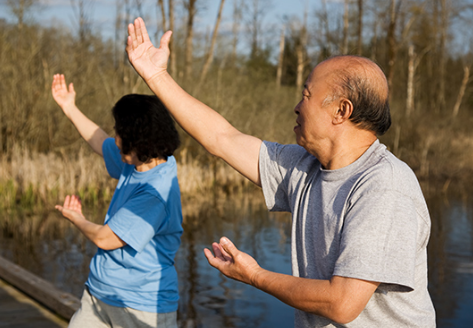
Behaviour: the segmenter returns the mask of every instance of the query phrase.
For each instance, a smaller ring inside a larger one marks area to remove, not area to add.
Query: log
[[[69,320],[75,312],[80,307],[80,300],[72,294],[62,291],[57,288],[49,282],[41,278],[13,263],[0,256],[0,276],[1,278],[49,309],[65,319]]]

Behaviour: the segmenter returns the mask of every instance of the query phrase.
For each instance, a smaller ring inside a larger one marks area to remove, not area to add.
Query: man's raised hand
[[[137,72],[147,83],[162,74],[166,72],[167,64],[170,52],[169,48],[169,44],[172,32],[170,30],[164,34],[161,39],[159,48],[155,48],[151,42],[143,19],[140,17],[134,20],[134,24],[129,24],[128,28],[127,51],[129,60]]]

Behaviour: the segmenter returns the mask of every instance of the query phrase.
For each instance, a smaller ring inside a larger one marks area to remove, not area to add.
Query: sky
[[[78,0],[36,0],[40,2],[29,18],[45,26],[52,26],[61,24],[74,31],[78,26],[74,8],[71,3]],[[269,3],[270,5],[265,8],[263,21],[265,27],[272,28],[282,22],[284,16],[297,16],[302,17],[305,8],[317,4],[321,0],[258,0],[262,3]],[[114,36],[114,24],[116,13],[116,0],[85,0],[86,3],[91,3],[88,7],[88,13],[93,23],[93,27],[94,31],[100,31],[105,38]],[[195,26],[196,30],[211,31],[215,22],[220,0],[197,0],[198,8],[199,12],[196,18]],[[143,10],[147,24],[152,29],[156,30],[157,19],[156,0],[141,0],[143,3]],[[226,0],[224,8],[220,31],[231,30],[233,7],[233,0]],[[15,19],[6,5],[6,0],[0,0],[0,18],[3,18],[10,22],[15,22]],[[182,0],[175,0],[175,8],[182,8]],[[177,18],[184,19],[182,9],[176,13]],[[249,5],[254,0],[243,0]],[[135,3],[135,0],[130,0],[130,3]]]

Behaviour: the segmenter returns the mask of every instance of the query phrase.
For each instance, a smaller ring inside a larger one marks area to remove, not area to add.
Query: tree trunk
[[[176,59],[176,55],[174,47],[174,42],[172,37],[169,44],[170,51],[171,71],[171,77],[172,75],[175,79],[176,78],[177,70]],[[171,31],[174,31],[174,11],[173,0],[168,0],[169,8],[169,27]]]
[[[259,0],[253,0],[252,4],[253,4],[252,20],[251,27],[251,53],[250,57],[255,58],[258,52],[259,47],[258,43],[259,23],[260,25],[259,18],[259,10],[260,12],[259,5]]]
[[[186,46],[185,55],[185,74],[187,80],[191,79],[192,75],[192,70],[193,48],[193,24],[196,10],[195,6],[196,0],[188,0],[185,5],[188,12],[188,18],[186,28],[187,33],[185,42]]]
[[[201,84],[204,80],[207,74],[211,64],[213,60],[213,57],[214,49],[218,33],[218,30],[221,19],[222,12],[225,0],[221,0],[217,18],[213,32],[210,46],[209,51],[207,55],[207,59],[204,65],[201,76],[200,80]]]
[[[469,81],[470,70],[468,66],[464,66],[464,74],[462,82],[456,102],[453,109],[452,116],[454,119],[458,115],[460,106],[462,102],[466,88],[467,85]]]
[[[239,30],[239,26],[242,15],[242,6],[241,8],[242,3],[236,0],[234,0],[233,19],[232,33],[233,33],[232,49],[231,60],[234,62],[236,58],[238,39]]]
[[[376,61],[378,49],[378,21],[376,20],[374,20],[373,25],[373,36],[372,40],[371,49],[370,59],[374,61]]]
[[[394,67],[396,58],[397,46],[397,42],[395,36],[397,16],[396,13],[396,0],[391,0],[390,11],[390,21],[387,34],[387,39],[388,47],[387,51],[388,59],[388,69],[387,76],[390,98],[392,94],[392,86],[394,71]]]
[[[414,72],[415,68],[414,65],[415,59],[414,46],[410,44],[408,52],[409,61],[408,59],[408,74],[407,89],[406,110],[406,116],[409,117],[413,110],[413,106],[414,86]]]
[[[446,0],[440,0],[441,12],[440,14],[441,18],[440,34],[439,47],[439,59],[438,63],[439,67],[438,75],[439,87],[437,95],[437,103],[439,110],[443,110],[445,107],[445,57],[446,43],[448,23],[447,13],[448,15]]]
[[[114,52],[114,68],[118,68],[119,63],[120,59],[122,56],[123,40],[121,33],[123,24],[122,17],[123,4],[121,0],[116,0],[116,6],[115,29]]]
[[[285,40],[285,26],[282,27],[279,48],[279,53],[277,70],[276,85],[279,88],[281,84],[282,71],[284,54]]]
[[[303,77],[305,62],[305,49],[307,41],[307,32],[306,28],[307,16],[307,11],[305,11],[304,16],[303,25],[300,32],[300,41],[298,47],[296,48],[297,62],[297,67],[296,90],[296,99],[299,99],[303,83]]]
[[[166,18],[166,16],[164,4],[164,0],[157,0],[157,7],[161,13],[161,17],[162,29],[163,33],[167,31]],[[159,16],[159,13],[157,13],[157,16]],[[158,42],[159,42],[159,40],[155,41]]]
[[[358,38],[357,43],[357,55],[361,56],[362,54],[362,41],[363,21],[363,0],[358,0],[358,29],[357,34]]]
[[[351,0],[345,0],[344,3],[343,25],[343,33],[342,50],[342,54],[347,54],[348,52],[348,39],[349,19],[349,1]]]

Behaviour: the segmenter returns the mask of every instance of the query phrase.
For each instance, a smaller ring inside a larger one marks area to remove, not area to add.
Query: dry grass
[[[117,181],[110,178],[100,157],[82,148],[75,154],[71,155],[50,152],[46,154],[34,152],[16,146],[11,151],[9,158],[6,156],[0,157],[0,208],[11,209],[18,205],[25,207],[38,206],[51,206],[64,199],[66,194],[79,194],[86,203],[98,204],[110,201]],[[210,165],[204,166],[194,159],[178,162],[178,176],[182,195],[194,195],[205,194],[215,189],[227,193],[251,188],[251,184],[238,173],[220,160],[210,158]]]

